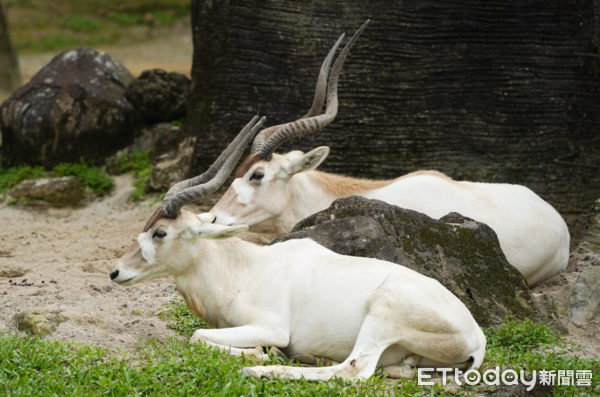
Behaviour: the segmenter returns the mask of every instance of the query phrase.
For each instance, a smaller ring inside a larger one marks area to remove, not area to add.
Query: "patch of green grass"
[[[64,28],[78,32],[90,32],[99,30],[102,26],[102,22],[95,18],[91,18],[86,16],[72,16],[61,21],[60,26]]]
[[[544,370],[548,371],[571,370],[575,371],[582,370],[592,371],[593,377],[591,386],[562,385],[558,386],[555,396],[577,396],[585,394],[590,395],[600,395],[600,362],[592,359],[584,359],[570,355],[564,345],[564,339],[548,326],[544,324],[536,324],[529,320],[518,322],[508,319],[500,329],[486,329],[485,331],[488,342],[485,361],[480,370],[481,374],[487,369],[498,367],[505,369],[513,369],[518,372],[523,370],[530,374],[533,370],[539,371]]]
[[[111,189],[114,185],[114,181],[103,171],[97,167],[88,165],[83,160],[79,163],[62,163],[58,165],[51,171],[54,176],[75,176],[82,180],[89,189],[96,194],[100,195]]]
[[[143,15],[139,14],[119,12],[113,12],[108,15],[108,18],[114,21],[120,25],[128,27],[131,26],[140,25],[144,24]]]
[[[97,167],[91,166],[82,161],[78,164],[70,163],[62,163],[58,165],[50,172],[45,171],[43,167],[39,166],[20,166],[8,168],[4,168],[0,167],[0,196],[3,197],[10,189],[23,180],[28,179],[35,179],[43,177],[58,176],[72,176],[77,177],[82,180],[87,187],[95,194],[102,194],[112,188],[114,184],[113,180],[107,174]]]
[[[0,194],[6,194],[10,189],[23,180],[28,179],[35,179],[43,176],[44,172],[44,168],[40,166],[29,166],[13,167],[4,169],[0,165]]]
[[[410,380],[402,383],[388,381],[384,378],[373,377],[366,381],[356,382],[334,379],[327,382],[320,382],[256,379],[241,375],[238,371],[245,366],[253,365],[242,358],[231,356],[216,349],[207,349],[200,345],[191,345],[173,338],[163,342],[151,341],[143,342],[140,350],[129,355],[113,354],[102,348],[36,338],[19,338],[12,335],[0,336],[0,389],[8,396],[69,396],[73,395],[94,396],[100,395],[121,396],[238,396],[242,395],[249,396],[372,396],[392,393],[399,396],[443,396],[440,386],[420,387]]]
[[[39,39],[34,40],[30,40],[16,46],[19,49],[29,49],[37,51],[44,51],[65,49],[74,47],[78,41],[75,37],[68,36],[61,34],[55,34],[42,37]]]
[[[150,157],[150,150],[144,151],[135,150],[130,153],[122,156],[118,159],[118,168],[120,172],[133,172],[137,179],[133,184],[136,188],[132,195],[131,200],[136,201],[140,199],[145,193],[144,188],[146,182],[152,172],[152,165]]]
[[[115,0],[93,1],[65,0],[50,2],[46,0],[20,0],[16,1],[4,1],[9,22],[8,26],[15,46],[20,51],[30,52],[66,50],[84,46],[97,46],[111,44],[131,44],[144,42],[150,39],[149,29],[139,29],[149,23],[146,16],[150,16],[154,22],[151,30],[158,29],[161,33],[175,22],[189,16],[190,10],[189,0],[135,0],[119,1]],[[114,35],[115,31],[121,34]]]
[[[184,122],[185,122],[185,118],[181,118],[183,119],[175,120],[171,121],[171,125],[176,126],[174,127],[179,127],[183,126]]]
[[[196,330],[209,328],[204,322],[188,309],[184,301],[180,298],[176,298],[167,304],[167,307],[159,313],[159,318],[164,321],[168,321],[167,327],[174,330],[179,334],[184,336],[190,338]]]
[[[522,322],[517,322],[507,317],[502,327],[495,329],[490,328],[486,330],[486,336],[488,339],[488,347],[504,347],[516,351],[526,351],[536,347],[546,346],[550,346],[557,343],[559,339],[556,333],[545,324],[537,324],[528,319]]]

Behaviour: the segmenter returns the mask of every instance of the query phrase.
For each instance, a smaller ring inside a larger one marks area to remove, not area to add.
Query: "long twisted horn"
[[[355,41],[366,27],[371,20],[367,20],[348,42],[336,60],[330,75],[327,92],[327,105],[325,114],[320,115],[304,119],[297,120],[293,122],[282,125],[278,129],[262,146],[258,154],[264,160],[269,161],[274,150],[283,143],[293,138],[319,130],[323,128],[333,121],[337,113],[338,106],[337,91],[337,84],[342,67],[347,55]]]
[[[300,119],[304,119],[318,115],[321,111],[325,100],[327,84],[327,79],[331,62],[345,34],[342,34],[329,52],[322,65],[315,90],[315,93],[312,106],[308,113]],[[282,124],[263,129],[255,138],[252,147],[251,153],[256,153],[260,152],[264,144],[270,137],[274,133],[280,128]]]
[[[161,205],[147,222],[144,231],[147,231],[158,219],[166,217],[174,219],[179,215],[181,207],[212,193],[221,187],[234,168],[246,147],[253,137],[256,132],[262,125],[266,118],[264,117],[257,122],[259,116],[255,116],[222,153],[206,172],[200,175],[180,182],[171,187],[165,196]]]

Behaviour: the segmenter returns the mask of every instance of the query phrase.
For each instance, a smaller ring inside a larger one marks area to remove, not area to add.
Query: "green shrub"
[[[82,160],[79,164],[73,163],[62,163],[58,165],[51,171],[54,176],[75,176],[82,180],[87,187],[93,192],[100,195],[109,190],[114,186],[114,181],[103,171],[98,168],[99,167],[90,166]]]
[[[35,179],[43,176],[44,172],[44,168],[40,166],[22,166],[18,167],[15,167],[4,169],[0,167],[0,194],[6,193],[13,187],[20,182],[25,179]]]
[[[145,193],[144,188],[146,182],[152,172],[152,165],[150,157],[150,150],[144,151],[135,150],[130,153],[122,156],[118,160],[119,165],[118,167],[120,172],[133,172],[137,179],[133,184],[136,188],[132,195],[131,200],[136,201],[140,199]]]

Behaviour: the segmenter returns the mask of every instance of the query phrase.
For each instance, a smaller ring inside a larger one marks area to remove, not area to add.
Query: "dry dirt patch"
[[[59,313],[68,317],[49,338],[92,343],[111,349],[131,350],[141,340],[152,338],[162,339],[175,334],[157,316],[165,304],[176,296],[174,282],[171,278],[142,283],[129,287],[119,287],[110,281],[108,274],[118,256],[140,232],[147,218],[154,210],[147,205],[117,205],[123,192],[128,190],[131,182],[131,176],[117,177],[117,187],[113,194],[103,199],[94,200],[85,207],[74,209],[60,209],[10,206],[0,205],[0,252],[10,252],[11,256],[0,256],[0,322],[8,324],[14,315],[23,310],[41,310]],[[28,281],[22,282],[24,276]]]

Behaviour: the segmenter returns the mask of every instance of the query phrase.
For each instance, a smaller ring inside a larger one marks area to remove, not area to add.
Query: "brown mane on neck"
[[[259,153],[253,153],[246,157],[239,167],[238,168],[235,175],[235,178],[239,178],[243,177],[252,166],[263,159],[260,155]]]
[[[313,171],[307,174],[327,192],[337,197],[346,197],[351,195],[364,193],[373,190],[385,187],[401,179],[422,175],[430,175],[439,178],[444,178],[452,182],[452,179],[437,171],[424,170],[415,172],[390,180],[373,180],[356,178],[333,174],[326,173],[318,171]]]
[[[337,197],[345,197],[366,192],[387,186],[394,182],[396,180],[372,180],[356,178],[333,174],[326,173],[318,171],[314,171],[307,174],[327,192]]]

